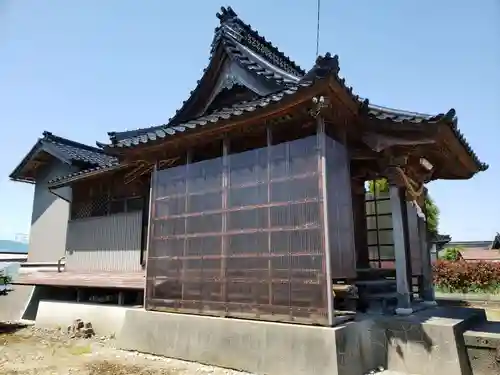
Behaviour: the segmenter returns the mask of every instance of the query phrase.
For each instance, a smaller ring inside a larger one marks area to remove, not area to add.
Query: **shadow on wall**
[[[71,187],[64,187],[56,190],[54,195],[47,187],[47,182],[56,177],[66,175],[72,172],[72,167],[59,161],[52,161],[40,174],[35,185],[33,203],[28,257],[31,262],[56,262],[60,257],[64,256],[66,245],[66,234],[69,216],[71,193]]]
[[[49,181],[59,176],[67,175],[72,172],[72,168],[69,166],[59,161],[53,161],[42,171],[38,177],[34,192],[34,196],[32,216],[31,224],[34,225],[43,215],[56,201],[61,200],[68,202],[71,200],[71,187],[64,187],[54,190],[55,194],[50,191],[46,186]]]
[[[22,319],[29,320],[35,320],[37,315],[38,307],[41,300],[65,301],[69,301],[74,302],[76,299],[76,290],[67,289],[48,286],[35,286],[31,297],[22,316]]]
[[[37,314],[39,302],[43,300],[70,301],[75,301],[76,297],[76,292],[68,289],[45,286],[38,286],[14,285],[13,290],[4,295],[0,296],[0,322],[6,322],[19,321],[20,319],[31,320],[35,320]]]

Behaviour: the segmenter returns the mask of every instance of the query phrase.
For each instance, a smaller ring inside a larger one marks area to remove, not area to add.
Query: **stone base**
[[[409,316],[377,316],[359,315],[357,321],[331,328],[180,314],[153,312],[141,310],[128,310],[117,343],[120,349],[132,350],[266,375],[362,375],[373,369],[380,367],[397,373],[435,375],[470,375],[470,368],[463,340],[464,331],[486,320],[484,310],[460,308],[435,308],[415,312]]]
[[[383,364],[385,357],[384,353],[371,345],[375,341],[383,341],[383,336],[375,339],[372,335],[372,321],[351,322],[341,326],[331,328],[203,316],[133,310],[129,310],[126,314],[124,326],[117,338],[118,348],[159,355],[260,374],[273,375],[336,375],[340,374],[361,375]]]
[[[462,308],[435,308],[420,311],[408,316],[379,317],[375,319],[375,329],[379,330],[385,334],[386,341],[380,345],[385,345],[385,351],[387,355],[386,368],[393,371],[410,374],[441,375],[471,375],[470,367],[463,340],[463,333],[471,327],[486,320],[485,310]]]
[[[500,322],[486,322],[464,333],[464,340],[469,360],[473,375],[500,375]]]
[[[396,308],[395,311],[396,315],[406,316],[410,315],[414,312],[413,308],[409,307],[411,308]]]

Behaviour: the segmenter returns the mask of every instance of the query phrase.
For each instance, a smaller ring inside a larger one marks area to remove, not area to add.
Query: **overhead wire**
[[[321,4],[321,0],[317,0],[317,20],[316,39],[316,57],[320,56],[319,55],[320,37],[320,24]]]

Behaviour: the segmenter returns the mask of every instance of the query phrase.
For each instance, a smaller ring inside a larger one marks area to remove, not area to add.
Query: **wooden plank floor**
[[[114,272],[95,272],[89,273],[64,271],[60,273],[56,271],[35,271],[31,272],[21,273],[14,279],[12,284],[17,285],[36,285],[59,286],[85,287],[117,288],[143,290],[145,285],[145,272],[124,273]]]

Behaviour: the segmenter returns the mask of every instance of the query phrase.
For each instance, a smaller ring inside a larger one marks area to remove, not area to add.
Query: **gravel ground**
[[[13,324],[0,324],[0,375],[63,375],[67,374],[84,375],[203,375],[250,375],[241,372],[172,359],[118,350],[114,348],[114,339],[105,337],[88,339],[71,338],[64,330],[43,330],[32,327],[24,327]]]
[[[77,375],[253,375],[247,373],[189,362],[139,353],[119,350],[114,347],[115,341],[113,337],[95,337],[90,339],[72,338],[67,334],[66,329],[56,330],[50,330],[38,329],[33,326],[24,326],[0,323],[0,375],[64,375],[68,374]],[[405,375],[398,373],[380,369],[368,373],[380,375]]]

